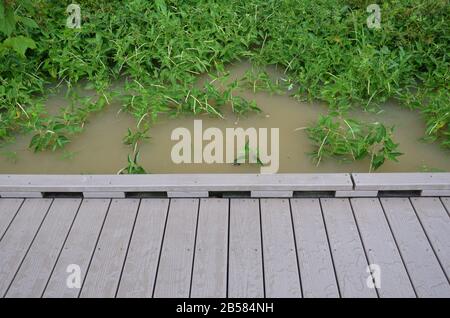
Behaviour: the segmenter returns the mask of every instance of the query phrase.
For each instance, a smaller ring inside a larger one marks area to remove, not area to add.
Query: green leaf
[[[35,29],[39,29],[39,27],[37,23],[32,19],[27,17],[17,16],[16,19],[16,21],[22,23],[24,26]]]
[[[25,57],[25,52],[26,54],[27,49],[35,49],[36,47],[36,43],[30,38],[23,36],[16,36],[18,37],[14,37],[6,39],[3,43],[4,46],[12,49],[17,52],[20,56]]]
[[[5,7],[2,0],[1,2],[0,0],[0,32],[6,35],[6,36],[10,36],[15,29],[16,22],[13,8],[10,6]]]
[[[155,3],[158,10],[165,15],[167,14],[167,8],[166,4],[164,0],[155,0]]]

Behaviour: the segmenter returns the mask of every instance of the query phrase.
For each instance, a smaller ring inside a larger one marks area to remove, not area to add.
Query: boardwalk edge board
[[[303,197],[307,196],[320,197],[363,197],[406,196],[450,196],[450,173],[331,173],[329,174],[164,174],[140,175],[0,175],[0,197],[7,198],[13,198],[52,197],[62,195],[90,198],[178,197]]]

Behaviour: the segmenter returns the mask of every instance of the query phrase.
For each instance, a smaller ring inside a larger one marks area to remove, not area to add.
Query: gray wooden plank
[[[373,191],[363,191],[361,190],[357,191],[349,190],[351,191],[345,190],[343,191],[336,191],[335,193],[335,197],[376,197],[378,196],[378,192],[377,190]]]
[[[368,287],[366,281],[369,275],[366,271],[368,266],[367,260],[363,248],[348,199],[321,199],[322,209],[328,234],[338,282],[342,297],[377,297],[375,290]]]
[[[0,191],[31,191],[44,192],[67,191],[85,192],[92,191],[96,192],[135,191],[172,191],[176,192],[195,191],[219,191],[284,190],[292,191],[323,190],[351,190],[353,186],[350,175],[346,173],[327,173],[325,174],[162,174],[130,175],[0,175]]]
[[[419,297],[450,297],[450,287],[444,273],[437,260],[416,216],[408,198],[382,198],[380,199],[395,238],[416,292]]]
[[[18,210],[23,202],[23,199],[0,199],[0,241],[8,227],[16,214]]]
[[[6,295],[9,298],[37,298],[41,297],[64,243],[79,207],[82,199],[54,199],[53,203],[48,212],[46,217],[14,279]]]
[[[351,200],[356,221],[361,234],[362,241],[363,241],[369,263],[379,266],[380,270],[380,287],[378,290],[380,297],[398,297],[402,298],[409,297],[416,297],[415,293],[392,234],[384,214],[378,198],[358,198]]]
[[[261,219],[264,271],[266,297],[273,298],[281,297],[286,298],[297,298],[302,297],[294,237],[289,201],[288,199],[260,199],[261,213]]]
[[[45,289],[43,297],[54,298],[77,298],[81,289],[67,284],[67,280],[72,273],[74,273],[70,266],[77,265],[80,270],[80,283],[85,279],[87,270],[105,218],[110,203],[110,199],[83,199],[77,215],[68,236],[54,270]]]
[[[0,197],[3,198],[42,198],[43,196],[41,192],[33,191],[26,191],[28,192],[22,191],[8,191],[6,192],[0,192]]]
[[[111,203],[100,237],[83,285],[80,295],[82,298],[95,297],[108,298],[115,297],[126,254],[139,204],[139,199],[114,199]]]
[[[154,297],[163,298],[171,297],[176,298],[185,298],[189,296],[193,258],[198,212],[199,199],[171,199],[165,235],[155,285]]]
[[[117,296],[120,297],[152,297],[157,267],[168,209],[169,199],[142,199],[129,248],[122,275]]]
[[[431,244],[447,276],[448,280],[450,276],[450,219],[446,211],[439,198],[411,198],[411,201]]]
[[[0,242],[0,297],[4,296],[19,267],[43,220],[51,204],[52,200],[48,199],[26,199],[17,214],[3,238]]]
[[[257,199],[230,199],[230,206],[229,248],[229,267],[228,290],[228,296],[232,298],[240,298],[244,297],[251,298],[259,298],[264,297],[264,291],[261,238],[260,227],[259,203]]]
[[[228,224],[229,200],[225,199],[202,199],[200,202],[199,216],[193,274],[192,278],[191,297],[207,297],[222,298],[226,297],[227,287],[227,268],[228,246]]]
[[[310,298],[335,298],[339,297],[339,292],[335,275],[334,270],[333,262],[329,248],[327,235],[324,224],[320,204],[318,199],[308,199],[291,199],[291,206],[296,240],[299,265],[302,283],[303,296]]]
[[[441,201],[446,209],[449,216],[450,218],[450,197],[440,197]]]
[[[353,173],[352,175],[355,185],[355,190],[450,190],[450,173],[372,173]]]
[[[446,196],[450,196],[450,189],[448,190],[422,190],[421,192],[421,196],[430,196],[437,197],[441,196],[445,197]]]

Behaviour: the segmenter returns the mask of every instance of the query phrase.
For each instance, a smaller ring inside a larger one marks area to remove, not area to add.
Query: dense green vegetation
[[[224,65],[240,59],[250,59],[256,69],[275,64],[285,69],[288,85],[295,98],[325,101],[334,113],[346,120],[346,112],[353,106],[375,111],[379,105],[389,99],[398,100],[400,104],[422,112],[427,125],[424,138],[450,148],[450,94],[449,89],[450,5],[448,0],[401,0],[385,1],[381,4],[382,20],[380,29],[368,29],[366,7],[373,1],[353,0],[153,0],[79,0],[83,26],[79,29],[66,28],[68,1],[30,0],[0,0],[0,143],[4,143],[18,133],[34,132],[30,147],[36,151],[62,148],[77,133],[81,132],[90,113],[99,111],[114,98],[121,98],[125,110],[136,116],[141,127],[124,139],[134,148],[128,162],[134,163],[138,158],[137,140],[146,135],[148,125],[161,114],[202,113],[220,116],[224,107],[230,107],[238,114],[259,110],[256,104],[236,96],[234,92],[246,83],[252,83],[253,89],[279,89],[261,72],[247,75],[246,81],[229,82],[220,90],[208,82],[202,87],[195,86],[199,74],[206,73],[224,83],[227,78]],[[397,153],[389,134],[390,129],[378,124],[376,128],[365,128],[353,138],[358,147],[365,147],[362,153],[372,156],[373,169],[386,159],[395,159]],[[57,116],[48,115],[43,104],[51,84],[66,84],[70,88],[83,79],[98,92],[98,98],[80,98],[74,89],[69,89],[67,95],[74,102]],[[341,149],[322,146],[333,121],[329,118],[326,126],[323,119],[306,131],[317,146],[315,156],[319,161],[324,154],[342,156]],[[374,143],[368,143],[374,129],[386,131],[383,141],[391,148],[372,153]],[[110,86],[118,78],[126,78],[125,93],[117,94]],[[350,145],[350,154],[355,160],[366,155],[355,156]],[[355,122],[358,126],[375,127],[369,124]]]

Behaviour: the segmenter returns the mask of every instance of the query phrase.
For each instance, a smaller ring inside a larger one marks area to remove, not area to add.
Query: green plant
[[[274,82],[273,80],[267,72],[263,70],[256,70],[252,68],[246,71],[244,75],[241,79],[241,81],[245,87],[250,88],[255,92],[260,91],[267,91],[271,93],[281,94],[282,92],[281,85],[278,80]]]
[[[26,49],[36,49],[36,44],[34,40],[28,36],[19,34],[17,33],[28,33],[28,30],[35,29],[39,29],[39,27],[33,19],[21,14],[23,12],[33,14],[34,12],[33,6],[31,0],[21,0],[20,4],[17,11],[15,7],[16,6],[15,1],[0,0],[0,34],[3,33],[6,37],[2,44],[0,41],[0,51],[11,49],[17,53],[21,58],[25,58]]]
[[[147,173],[143,167],[138,164],[139,158],[139,150],[135,151],[133,155],[128,155],[128,162],[127,166],[119,170],[117,174],[145,174]]]
[[[324,157],[335,157],[344,160],[361,160],[370,157],[369,171],[376,170],[387,160],[397,161],[397,157],[403,154],[397,151],[398,145],[392,139],[393,128],[387,128],[383,125],[379,123],[365,123],[350,119],[340,118],[337,121],[334,116],[329,115],[327,116],[321,116],[315,125],[306,129],[307,134],[315,146],[315,150],[311,154],[316,161],[318,166]]]
[[[233,164],[235,165],[239,165],[242,163],[254,163],[250,161],[256,161],[255,163],[261,166],[263,165],[262,161],[260,159],[259,153],[259,149],[251,149],[249,145],[249,141],[247,141],[244,146],[243,153],[240,154],[242,155],[238,155],[235,159]]]
[[[133,149],[137,143],[142,140],[145,140],[149,138],[147,135],[149,128],[148,126],[142,130],[138,130],[134,132],[129,128],[128,127],[127,134],[124,138],[123,141],[124,144],[133,146]]]
[[[271,0],[225,1],[161,0],[155,1],[79,0],[82,10],[82,29],[65,28],[66,4],[59,1],[37,0],[0,0],[0,144],[10,141],[17,134],[31,132],[37,136],[32,145],[33,149],[53,149],[65,143],[46,131],[50,122],[66,125],[57,134],[69,139],[82,130],[91,113],[101,110],[114,99],[120,99],[124,109],[140,121],[144,118],[150,126],[160,115],[199,114],[221,117],[226,106],[239,115],[259,110],[255,102],[238,96],[236,92],[244,87],[278,93],[287,89],[298,99],[322,101],[341,114],[356,106],[372,112],[389,99],[396,99],[402,104],[423,113],[427,126],[426,139],[450,148],[448,107],[450,75],[449,45],[448,36],[450,32],[448,0],[426,0],[386,1],[380,4],[383,13],[380,30],[367,29],[366,1],[352,0]],[[48,84],[67,86],[73,105],[55,118],[47,114],[42,104],[49,92]],[[254,69],[238,81],[229,81],[223,66],[242,59],[249,59]],[[87,101],[73,92],[81,80],[95,90],[97,100]],[[269,65],[284,70],[283,79],[271,79],[265,69]],[[209,74],[214,80],[198,86],[200,74]],[[124,88],[110,85],[119,79],[125,79]]]
[[[54,151],[59,148],[62,148],[71,141],[64,135],[64,131],[66,127],[64,124],[53,121],[50,121],[47,125],[43,125],[43,126],[32,138],[30,143],[30,147],[36,152],[45,150],[50,149]]]

